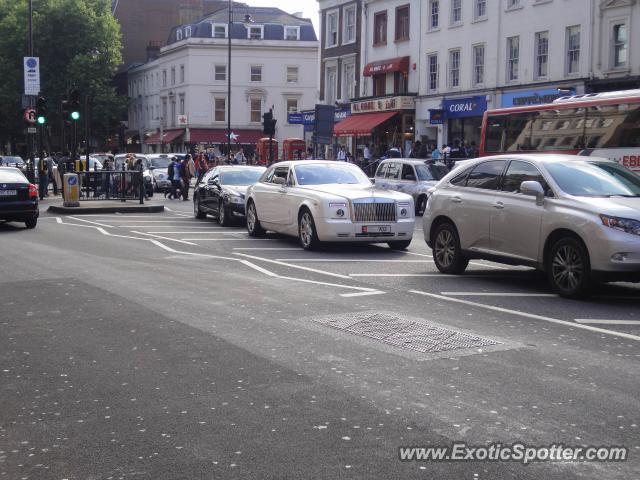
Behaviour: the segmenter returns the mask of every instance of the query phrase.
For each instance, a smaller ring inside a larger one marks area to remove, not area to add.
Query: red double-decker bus
[[[617,161],[629,169],[640,172],[640,89],[632,90],[561,97],[550,104],[489,110],[484,114],[479,154],[483,156],[513,152],[528,153],[559,153],[603,157]]]

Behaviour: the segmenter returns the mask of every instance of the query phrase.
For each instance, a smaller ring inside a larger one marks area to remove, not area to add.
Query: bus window
[[[525,112],[510,115],[505,134],[504,151],[508,152],[519,151],[526,151],[532,149],[531,137],[532,129],[535,119],[538,115],[538,112]]]
[[[503,139],[505,130],[505,126],[508,118],[505,114],[501,116],[490,116],[487,118],[487,122],[485,144],[485,151],[490,152],[498,152],[502,151]]]

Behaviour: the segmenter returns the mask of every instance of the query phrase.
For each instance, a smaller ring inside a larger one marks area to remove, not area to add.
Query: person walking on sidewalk
[[[183,184],[182,195],[184,201],[188,201],[188,197],[191,179],[195,176],[195,165],[191,155],[187,154],[185,158],[182,162],[182,172],[183,176],[182,180]]]
[[[44,153],[42,158],[40,158],[38,163],[39,193],[39,197],[41,201],[46,196],[48,196],[48,192],[49,180],[53,173],[52,168],[52,162],[51,158]]]
[[[171,183],[171,189],[168,195],[170,199],[178,199],[178,191],[182,189],[182,164],[178,161],[177,157],[174,156],[168,168],[168,175],[170,179]]]

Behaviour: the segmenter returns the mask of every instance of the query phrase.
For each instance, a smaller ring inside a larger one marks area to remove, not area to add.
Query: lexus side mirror
[[[542,206],[544,203],[545,193],[543,188],[539,181],[523,181],[520,186],[520,190],[522,194],[531,196],[535,196],[537,205]]]

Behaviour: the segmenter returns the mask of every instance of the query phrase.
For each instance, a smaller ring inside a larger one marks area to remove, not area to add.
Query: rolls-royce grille
[[[395,203],[376,203],[370,202],[368,203],[354,203],[354,219],[356,223],[381,222],[396,222],[396,208]]]

